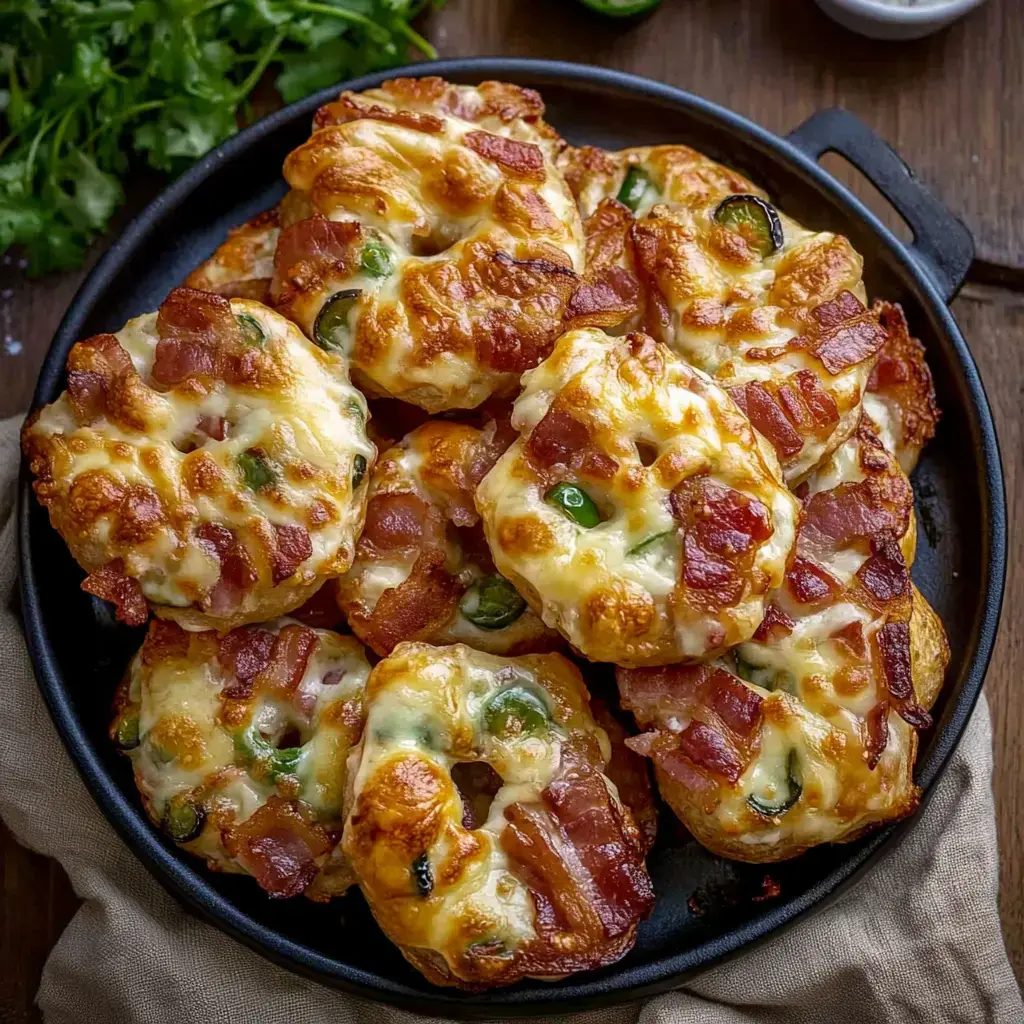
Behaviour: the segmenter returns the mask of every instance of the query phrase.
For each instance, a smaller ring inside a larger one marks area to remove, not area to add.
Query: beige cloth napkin
[[[935,1022],[1024,1022],[1020,993],[1005,954],[997,913],[997,849],[991,783],[991,725],[983,699],[944,778],[909,838],[869,877],[833,905],[747,953],[688,982],[681,990],[645,1002],[568,1017],[575,1024],[691,1024],[796,1024],[882,1021]],[[48,1022],[78,1024],[97,1022],[295,1024],[320,1022],[412,1024],[422,1018],[334,991],[290,975],[184,911],[139,864],[95,807],[63,748],[38,693],[11,595],[16,586],[16,536],[13,514],[18,455],[17,421],[0,423],[0,628],[0,723],[0,813],[22,844],[61,861],[83,903],[46,963],[37,999]]]

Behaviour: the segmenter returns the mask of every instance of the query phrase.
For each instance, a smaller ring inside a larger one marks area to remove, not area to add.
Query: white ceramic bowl
[[[875,0],[814,0],[822,10],[841,25],[867,37],[885,40],[906,40],[919,38],[941,29],[982,4],[986,0],[930,0],[909,6]]]

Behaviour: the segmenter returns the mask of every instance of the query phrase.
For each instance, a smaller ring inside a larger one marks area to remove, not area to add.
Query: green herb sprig
[[[0,254],[17,243],[24,247],[31,274],[80,266],[87,248],[125,198],[121,182],[133,162],[142,161],[163,172],[176,173],[256,117],[249,94],[268,73],[284,103],[291,102],[342,79],[403,64],[415,50],[433,59],[436,51],[409,24],[426,6],[439,7],[445,0],[0,0]]]

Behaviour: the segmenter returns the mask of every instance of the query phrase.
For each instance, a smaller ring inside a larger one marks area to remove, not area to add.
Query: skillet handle
[[[815,113],[785,138],[815,162],[826,152],[837,152],[860,170],[911,227],[913,242],[909,249],[912,256],[934,282],[947,302],[951,301],[962,285],[974,256],[974,243],[968,228],[928,191],[902,159],[883,139],[851,113],[839,108],[829,108]]]

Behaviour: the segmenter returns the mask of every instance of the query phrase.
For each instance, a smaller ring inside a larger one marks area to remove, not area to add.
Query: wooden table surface
[[[871,43],[837,28],[807,0],[667,0],[652,18],[631,27],[602,21],[568,0],[449,0],[448,6],[425,21],[425,30],[443,56],[508,55],[576,60],[625,70],[688,89],[784,134],[819,107],[839,105],[850,109],[885,137],[974,233],[979,259],[953,308],[979,365],[994,410],[1002,448],[1011,525],[1024,511],[1024,358],[1024,135],[1024,5],[1017,0],[993,0],[963,22],[930,39],[904,44]],[[1024,975],[1024,702],[1019,695],[1019,667],[1024,656],[1024,540],[1011,526],[1009,572],[1001,633],[986,685],[994,722],[996,804],[1001,854],[1001,911],[1007,946],[1019,980]],[[77,903],[58,865],[23,850],[0,828],[3,897],[0,906],[0,1024],[36,1018],[31,1005],[43,961]],[[10,259],[0,269],[0,416],[26,408],[39,364],[55,328],[83,273],[73,273],[29,283]],[[874,189],[837,158],[824,162],[898,229],[903,230]]]

